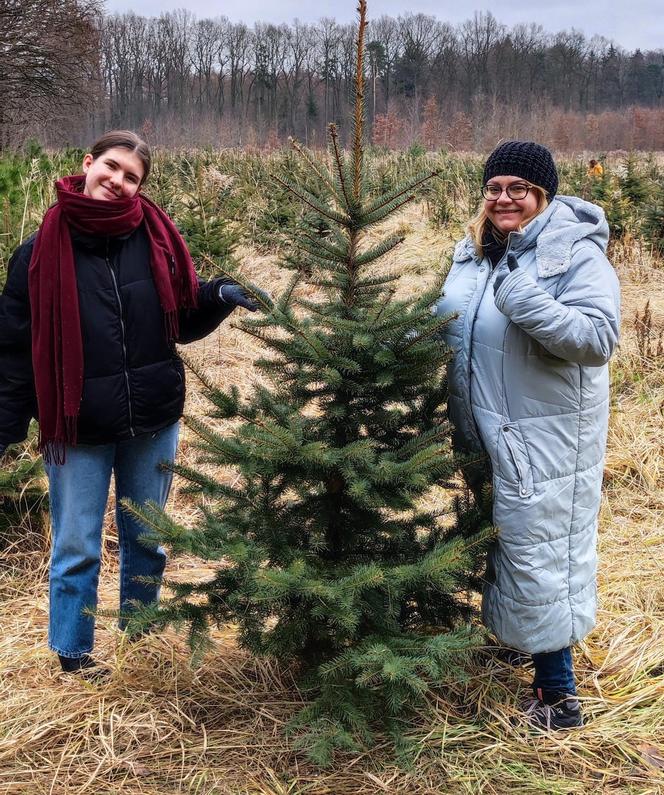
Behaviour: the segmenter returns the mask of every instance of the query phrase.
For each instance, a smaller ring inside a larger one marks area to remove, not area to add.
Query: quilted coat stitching
[[[504,266],[502,261],[488,280],[468,238],[457,244],[452,270],[434,313],[442,315],[460,308],[460,317],[442,338],[456,353],[449,367],[450,415],[456,427],[455,439],[464,450],[486,449],[494,465],[494,522],[503,529],[491,560],[496,578],[485,585],[483,619],[502,641],[529,653],[557,650],[583,638],[593,627],[596,604],[594,545],[608,414],[608,378],[606,361],[618,339],[619,297],[617,279],[603,252],[609,231],[602,210],[577,198],[559,197],[521,233],[510,235],[509,249],[518,253],[520,269],[506,278],[494,300],[491,281]],[[510,472],[506,480],[497,469],[501,426],[509,423],[519,428],[533,478],[533,491],[524,497]],[[543,311],[528,312],[530,294]],[[540,587],[533,587],[538,570],[545,576]],[[569,473],[555,472],[570,457]],[[565,410],[551,413],[550,406],[559,405]],[[585,346],[580,354],[574,351],[574,345]],[[571,290],[571,307],[564,303]],[[540,335],[551,349],[541,346]]]

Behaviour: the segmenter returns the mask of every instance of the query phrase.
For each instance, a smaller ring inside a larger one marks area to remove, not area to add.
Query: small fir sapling
[[[231,180],[224,186],[218,186],[219,176],[206,169],[200,159],[196,160],[183,159],[181,170],[182,187],[180,189],[180,201],[175,209],[174,216],[179,229],[186,241],[192,257],[202,275],[208,275],[208,263],[210,259],[223,261],[228,265],[233,263],[234,251],[242,237],[229,217],[228,208],[231,189]]]
[[[37,457],[33,451],[12,447],[0,454],[0,551],[20,541],[24,542],[28,529],[40,534],[44,526],[48,509],[48,499],[45,488],[45,478],[41,458]]]

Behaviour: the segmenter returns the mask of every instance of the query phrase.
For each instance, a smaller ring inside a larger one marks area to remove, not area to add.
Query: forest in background
[[[148,18],[131,13],[106,15],[97,0],[28,0],[5,0],[0,8],[0,148],[17,148],[31,137],[48,146],[86,143],[111,126],[139,129],[152,144],[276,148],[292,134],[312,147],[323,145],[327,123],[336,122],[343,137],[350,128],[354,27],[325,17],[313,24],[236,24],[223,17],[199,19],[183,10]],[[514,136],[537,139],[559,151],[634,149],[664,149],[664,50],[629,52],[603,37],[588,38],[576,30],[549,33],[536,24],[508,27],[484,11],[456,26],[424,14],[406,13],[395,18],[384,15],[370,22],[367,49],[367,108],[371,141],[382,148],[402,148],[417,143],[427,149],[489,150],[498,139]]]

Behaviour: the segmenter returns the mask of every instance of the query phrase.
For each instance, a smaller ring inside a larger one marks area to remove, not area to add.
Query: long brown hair
[[[483,201],[477,213],[469,222],[466,228],[466,232],[471,238],[474,244],[479,257],[484,257],[483,242],[487,226],[490,222],[485,210],[485,205]],[[538,194],[538,203],[535,212],[520,225],[519,231],[528,223],[545,209],[549,203],[547,192],[541,187],[523,179],[522,181]]]
[[[95,142],[90,150],[93,159],[96,159],[110,149],[117,147],[123,148],[136,153],[142,164],[144,173],[140,183],[142,184],[147,180],[151,167],[151,153],[148,144],[135,133],[129,130],[113,130],[105,133]]]

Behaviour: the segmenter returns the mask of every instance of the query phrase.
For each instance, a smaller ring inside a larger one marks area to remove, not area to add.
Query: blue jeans
[[[545,701],[550,697],[554,697],[561,692],[576,694],[576,688],[572,660],[571,649],[567,647],[557,651],[545,653],[537,653],[532,655],[535,672],[534,680],[532,686],[536,694],[539,689],[543,692]]]
[[[140,505],[150,500],[164,507],[170,488],[173,473],[159,469],[160,463],[175,460],[179,428],[177,423],[156,433],[143,435],[123,442],[100,445],[82,445],[66,448],[66,464],[46,466],[49,483],[52,541],[50,577],[49,647],[64,657],[75,658],[91,651],[94,644],[95,617],[83,611],[96,609],[101,552],[102,526],[109,493],[111,473],[115,476],[117,506],[116,511],[120,556],[120,609],[125,615],[135,609],[134,601],[143,604],[155,603],[159,597],[159,585],[166,562],[165,551],[157,544],[146,545],[138,540],[146,529],[119,506],[120,499],[128,498]],[[154,577],[154,582],[137,582],[136,577]],[[120,620],[123,629],[126,621]]]

